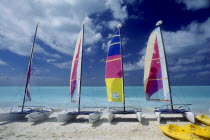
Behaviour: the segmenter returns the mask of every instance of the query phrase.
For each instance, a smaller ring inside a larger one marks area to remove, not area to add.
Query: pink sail
[[[32,60],[31,59],[29,64],[28,71],[26,84],[25,95],[25,100],[27,101],[31,101],[31,98],[29,89],[29,85],[31,73],[32,64]]]
[[[78,37],[75,49],[73,58],[72,63],[71,73],[70,78],[70,91],[71,101],[74,102],[78,102],[79,100],[80,93],[81,75],[82,58],[82,52],[83,36],[83,28],[80,32],[80,33]]]
[[[169,84],[167,74],[165,58],[161,36],[160,29],[159,27],[153,31],[150,36],[149,39],[146,52],[145,59],[144,78],[144,89],[146,94],[147,100],[167,101],[170,101]],[[156,93],[161,90],[163,90],[159,93]]]

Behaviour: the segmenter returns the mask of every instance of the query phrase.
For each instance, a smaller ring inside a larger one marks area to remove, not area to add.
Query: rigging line
[[[174,96],[183,104],[185,103],[180,99],[182,98],[179,98],[176,94],[172,95]]]
[[[11,110],[13,108],[16,103],[16,101],[19,99],[17,98],[20,94],[21,95],[22,92],[21,91],[23,87],[22,86],[18,86],[18,87],[15,94],[15,102],[12,103],[12,105]],[[23,76],[21,79],[23,79],[18,82],[20,83],[18,84],[23,85],[23,80],[24,82],[23,78],[24,80]]]

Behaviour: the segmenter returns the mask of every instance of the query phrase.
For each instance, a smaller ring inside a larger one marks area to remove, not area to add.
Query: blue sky
[[[36,23],[38,20],[40,23],[37,35],[33,65],[31,80],[31,85],[69,85],[69,79],[72,57],[77,37],[81,28],[82,21],[86,22],[85,29],[83,73],[83,78],[82,85],[97,86],[104,86],[105,68],[105,61],[109,44],[118,24],[123,24],[121,32],[123,43],[125,85],[130,86],[143,85],[143,75],[145,48],[150,34],[155,27],[156,21],[163,20],[163,34],[168,62],[170,80],[172,85],[210,85],[210,4],[209,0],[29,0],[0,0],[0,85],[25,85],[28,62]]]

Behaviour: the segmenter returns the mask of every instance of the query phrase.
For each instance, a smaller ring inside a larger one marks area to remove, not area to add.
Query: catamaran
[[[123,110],[122,107],[109,107],[108,114],[108,121],[111,122],[114,118],[116,113],[117,114],[136,114],[138,120],[141,122],[142,111],[139,109],[130,106],[126,107],[130,109],[128,110],[127,111],[125,105],[124,86],[123,66],[123,60],[121,48],[122,48],[122,43],[121,39],[120,30],[122,26],[121,23],[120,25],[119,23],[117,32],[114,35],[111,42],[108,53],[106,61],[106,74],[105,79],[107,91],[108,101],[117,102],[122,102],[123,104]],[[132,107],[132,111],[131,109]]]
[[[194,123],[195,121],[194,114],[190,111],[189,106],[190,104],[173,104],[170,84],[167,67],[167,63],[165,53],[164,43],[163,40],[161,27],[162,21],[158,21],[156,25],[157,27],[151,34],[148,41],[145,59],[144,72],[144,89],[146,97],[147,100],[152,101],[170,101],[170,104],[155,108],[155,115],[158,121],[160,122],[161,118],[161,114],[181,114],[191,122]],[[176,109],[173,108],[175,105],[181,106]],[[168,108],[171,107],[170,109]]]
[[[76,45],[72,62],[71,72],[70,79],[70,90],[71,102],[76,103],[78,103],[78,110],[71,111],[67,111],[67,109],[66,109],[62,111],[58,114],[58,121],[61,122],[65,122],[70,121],[74,119],[79,115],[89,115],[89,123],[92,124],[98,120],[99,120],[102,114],[102,112],[98,111],[85,111],[81,110],[80,105],[81,91],[82,73],[83,52],[84,36],[84,27],[85,23],[83,21],[82,28],[82,29],[79,34]]]
[[[32,49],[31,48],[31,53],[29,61],[27,76],[27,78],[25,86],[25,90],[24,95],[23,102],[22,106],[18,106],[21,107],[21,111],[17,110],[18,111],[11,111],[10,114],[10,119],[22,119],[28,116],[28,121],[30,122],[34,122],[42,120],[47,118],[53,113],[53,109],[47,108],[43,106],[25,106],[25,102],[27,101],[31,101],[31,97],[29,89],[30,78],[31,76],[32,64],[34,52],[35,43],[37,31],[39,23],[37,23],[35,32],[34,37]]]

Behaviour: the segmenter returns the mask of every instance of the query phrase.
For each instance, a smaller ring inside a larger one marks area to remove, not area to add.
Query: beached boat
[[[21,107],[21,110],[12,110],[10,113],[9,118],[10,120],[19,119],[24,119],[27,115],[29,123],[30,122],[33,122],[40,121],[47,118],[53,113],[53,109],[47,108],[43,106],[25,106],[25,102],[27,101],[31,101],[31,98],[29,88],[30,79],[31,75],[32,65],[34,51],[36,36],[38,27],[38,23],[37,23],[34,37],[33,44],[31,51],[31,53],[29,61],[27,76],[27,78],[25,86],[25,90],[24,95],[23,102],[22,106],[18,106]]]
[[[159,127],[162,131],[162,132],[171,137],[174,139],[183,140],[203,140],[203,139],[196,135],[192,132],[187,132],[183,131],[183,129],[179,126],[174,124],[170,124],[168,125],[159,125]]]
[[[71,101],[74,103],[78,103],[78,109],[73,111],[67,111],[67,109],[66,109],[62,111],[58,114],[58,121],[61,122],[66,122],[70,121],[74,119],[79,115],[89,115],[89,123],[91,124],[95,122],[101,118],[102,112],[93,110],[94,111],[89,111],[81,110],[80,105],[81,90],[82,74],[82,63],[83,53],[84,35],[84,21],[83,23],[82,29],[80,32],[77,41],[76,45],[72,62],[71,72],[70,79],[70,91]]]
[[[210,117],[209,117],[206,115],[197,115],[196,118],[198,120],[202,123],[206,125],[210,126]]]
[[[115,102],[119,102],[123,103],[123,107],[109,107],[108,114],[108,121],[111,122],[114,118],[116,113],[117,114],[136,114],[138,120],[141,122],[141,117],[142,113],[141,109],[139,109],[132,107],[126,107],[125,104],[124,88],[123,63],[122,51],[121,50],[122,44],[120,31],[122,24],[118,25],[118,29],[116,33],[114,35],[111,42],[108,53],[106,61],[106,75],[105,79],[107,91],[108,101]],[[129,108],[129,110],[127,109],[125,108]]]
[[[173,104],[172,97],[171,89],[170,86],[168,72],[167,67],[167,63],[165,55],[165,51],[161,27],[162,21],[158,21],[160,22],[157,22],[156,26],[158,26],[151,34],[148,41],[145,59],[144,72],[144,89],[147,101],[166,101],[164,102],[170,101],[170,104],[155,108],[155,115],[158,121],[160,122],[161,118],[161,114],[181,114],[191,122],[194,123],[195,119],[194,114],[190,111],[189,106],[190,104]],[[180,106],[176,109],[173,107],[176,105]]]
[[[205,139],[210,139],[210,126],[200,126],[193,124],[190,124],[181,126],[180,125],[181,129],[184,129],[182,131],[190,133],[193,133]]]

